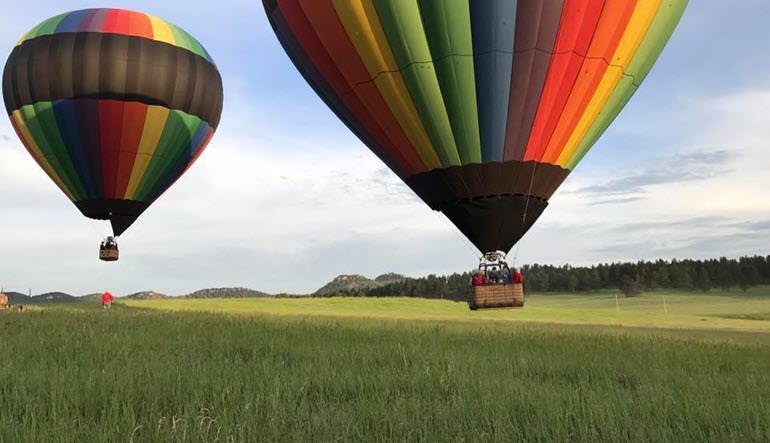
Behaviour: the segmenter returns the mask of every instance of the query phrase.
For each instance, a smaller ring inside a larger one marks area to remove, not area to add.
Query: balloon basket
[[[508,284],[489,284],[473,286],[468,301],[468,305],[471,310],[500,308],[519,308],[524,306],[524,292],[522,283],[510,283]]]
[[[100,246],[99,253],[99,259],[103,261],[117,261],[119,258],[119,251],[116,243],[112,242],[109,245],[103,242]]]

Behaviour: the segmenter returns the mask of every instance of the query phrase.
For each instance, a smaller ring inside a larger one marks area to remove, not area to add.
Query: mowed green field
[[[770,290],[761,287],[746,294],[672,294],[655,293],[616,301],[614,294],[530,296],[522,310],[471,312],[464,303],[396,298],[181,300],[118,303],[110,312],[88,304],[37,308],[23,314],[0,312],[0,441],[311,441],[766,441],[770,440]]]

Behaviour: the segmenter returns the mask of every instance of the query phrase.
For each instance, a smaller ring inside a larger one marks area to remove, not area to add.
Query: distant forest
[[[525,290],[531,292],[578,292],[611,289],[619,289],[630,297],[645,291],[661,289],[672,289],[688,291],[708,291],[712,289],[723,289],[740,288],[744,290],[756,285],[770,285],[770,257],[754,256],[735,259],[685,260],[658,260],[653,262],[619,263],[603,264],[587,267],[540,265],[524,265],[521,270],[524,277]],[[446,276],[430,275],[426,277],[409,279],[374,288],[349,290],[340,295],[365,296],[413,296],[465,300],[470,289],[470,273],[456,274]]]

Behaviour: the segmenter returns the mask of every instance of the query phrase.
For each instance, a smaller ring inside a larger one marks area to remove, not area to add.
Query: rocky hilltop
[[[355,274],[349,275],[340,275],[336,277],[331,281],[312,294],[317,296],[332,295],[377,287],[404,280],[406,277],[400,274],[392,273],[388,273],[379,276],[374,279],[371,279],[362,275]]]
[[[195,299],[206,298],[242,298],[265,297],[270,297],[271,295],[264,292],[246,288],[238,287],[233,288],[217,288],[205,289],[194,292],[185,296],[185,298],[191,298]]]

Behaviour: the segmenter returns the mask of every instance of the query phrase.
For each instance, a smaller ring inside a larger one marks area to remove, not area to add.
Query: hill
[[[374,279],[374,281],[381,285],[389,284],[399,282],[409,278],[401,274],[395,273],[387,273],[379,276]]]
[[[122,299],[135,300],[151,300],[164,299],[170,296],[152,291],[143,291],[135,293],[131,294],[121,297]]]
[[[340,294],[348,294],[354,292],[363,291],[399,282],[408,278],[400,274],[392,273],[387,273],[379,276],[373,279],[368,278],[362,275],[355,274],[349,275],[340,275],[336,277],[331,281],[312,294],[318,296]]]
[[[36,295],[31,298],[30,303],[71,303],[80,301],[80,298],[72,295],[61,292],[50,292],[48,293]]]
[[[186,298],[198,299],[215,298],[248,298],[267,297],[271,297],[271,295],[264,292],[246,288],[238,287],[233,288],[213,288],[200,290],[184,296]]]

